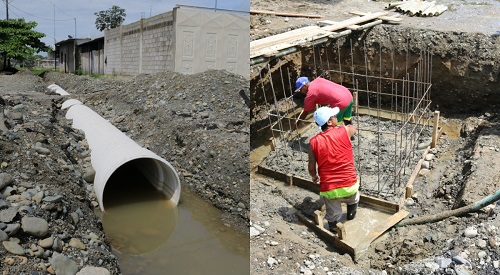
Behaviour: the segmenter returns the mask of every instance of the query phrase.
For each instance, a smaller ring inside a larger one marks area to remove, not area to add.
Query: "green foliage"
[[[94,13],[97,17],[95,21],[96,28],[100,31],[107,30],[118,27],[119,26],[124,22],[126,14],[125,13],[125,9],[120,8],[119,6],[113,5],[110,9]]]
[[[24,67],[31,69],[37,66],[39,62],[40,61],[44,59],[44,57],[40,55],[33,55],[24,59],[21,64]]]
[[[37,22],[27,22],[21,18],[16,19],[0,20],[0,56],[5,60],[15,59],[20,62],[22,62],[32,57],[36,53],[43,51],[48,51],[51,49],[39,40],[46,35],[31,29],[37,26]],[[9,63],[6,62],[3,67],[5,68]]]
[[[47,71],[51,71],[48,69],[33,69],[31,70],[32,74],[33,74],[37,76],[39,76],[46,72]]]

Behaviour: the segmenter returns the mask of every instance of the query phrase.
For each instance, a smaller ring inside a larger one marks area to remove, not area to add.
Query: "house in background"
[[[250,74],[250,46],[249,35],[250,17],[248,12],[223,10],[217,9],[178,5],[172,11],[164,13],[113,29],[105,31],[105,36],[97,39],[78,39],[72,38],[56,43],[56,55],[59,61],[58,70],[66,73],[107,74],[126,74],[131,75],[143,73],[154,73],[172,71],[188,74],[203,72],[210,69],[221,70],[226,70],[232,73],[242,75],[249,80]]]
[[[91,75],[100,74],[104,74],[104,66],[105,62],[104,49],[104,37],[100,37],[80,44],[78,46],[81,62],[81,72],[85,74]]]
[[[91,39],[87,38],[79,39],[71,38],[66,40],[55,43],[56,49],[55,51],[59,58],[59,65],[58,70],[67,73],[75,73],[79,70],[81,70],[80,61],[81,63],[80,52],[78,46],[82,44],[91,40]]]
[[[178,5],[172,11],[164,13],[113,29],[105,31],[105,74],[127,74],[152,73],[172,71],[190,74],[202,72],[211,69],[224,70],[250,78],[250,67],[249,63],[250,47],[249,35],[250,17],[247,12],[216,10],[210,8],[196,7]]]

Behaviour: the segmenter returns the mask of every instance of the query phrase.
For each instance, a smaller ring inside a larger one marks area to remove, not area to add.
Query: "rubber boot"
[[[354,219],[357,211],[357,208],[358,204],[356,203],[357,204],[347,205],[347,220],[351,220]]]
[[[335,221],[333,222],[328,222],[330,232],[335,233],[336,235],[337,231],[337,222]]]

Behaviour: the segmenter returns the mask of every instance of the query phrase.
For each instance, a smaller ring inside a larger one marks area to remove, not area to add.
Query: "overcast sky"
[[[129,24],[140,20],[142,16],[146,18],[152,16],[170,11],[177,4],[208,7],[226,9],[249,11],[250,7],[250,0],[136,0],[24,0],[8,0],[9,6],[9,18],[23,18],[27,21],[36,21],[38,25],[35,30],[43,33],[47,36],[41,39],[46,44],[53,47],[54,43],[54,36],[56,41],[62,41],[68,39],[68,35],[75,37],[75,28],[77,38],[96,38],[105,35],[96,29],[95,24],[96,16],[93,14],[98,11],[107,10],[115,5],[125,9],[126,16],[123,24]],[[2,4],[0,7],[0,19],[6,19],[6,9],[5,0],[2,0]],[[55,12],[55,25],[54,22],[54,10]],[[76,29],[75,26],[75,17],[76,19]],[[55,27],[55,37],[54,34],[54,25]]]

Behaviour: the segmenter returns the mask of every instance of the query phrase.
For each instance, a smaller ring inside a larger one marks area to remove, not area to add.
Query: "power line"
[[[44,18],[28,13],[20,9],[9,3],[9,7],[10,6],[21,12],[22,12],[28,15],[42,20],[53,21],[73,21],[74,19],[75,18],[71,19],[59,19],[57,20]]]
[[[52,4],[54,5],[56,9],[60,11],[62,13],[70,17],[74,17],[68,14],[64,11],[58,8],[57,5],[54,4],[56,3],[54,3],[50,0],[46,0],[48,1]]]

